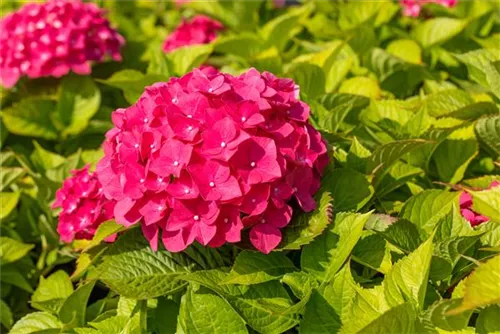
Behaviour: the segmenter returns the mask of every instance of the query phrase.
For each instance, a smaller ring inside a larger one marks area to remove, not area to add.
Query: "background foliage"
[[[463,1],[453,9],[429,5],[420,19],[402,17],[398,3],[389,1],[366,2],[316,1],[276,10],[269,1],[209,1],[188,3],[179,8],[165,1],[105,1],[95,1],[109,11],[110,20],[127,39],[123,62],[94,65],[92,76],[69,75],[61,79],[22,80],[12,91],[2,91],[1,130],[1,326],[13,333],[263,333],[299,332],[304,333],[500,333],[500,187],[479,191],[500,178],[500,8],[497,2]],[[55,192],[71,169],[98,161],[104,133],[111,127],[110,111],[133,104],[146,85],[178,76],[201,64],[210,64],[235,74],[252,67],[295,79],[301,88],[301,98],[311,105],[313,122],[329,142],[333,160],[317,195],[318,207],[314,212],[296,216],[277,252],[265,255],[245,249],[246,245],[214,249],[192,246],[184,253],[152,252],[137,228],[123,233],[115,244],[101,243],[105,237],[121,230],[114,222],[105,223],[91,242],[60,243],[56,231],[57,215],[49,209]],[[182,48],[165,56],[160,44],[181,19],[202,12],[223,22],[228,29],[211,44]],[[491,219],[475,229],[459,214],[459,195],[466,188],[473,195],[474,209]],[[20,3],[2,2],[2,13],[15,9]]]

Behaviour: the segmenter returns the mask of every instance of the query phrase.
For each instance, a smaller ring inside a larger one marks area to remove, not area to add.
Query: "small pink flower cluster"
[[[472,208],[473,202],[472,196],[467,192],[465,191],[461,193],[459,201],[460,207],[460,211],[463,217],[467,219],[470,222],[471,226],[476,226],[488,221],[488,218],[475,212]],[[489,189],[495,187],[500,186],[500,181],[493,181],[488,188]]]
[[[141,222],[143,232],[153,249],[157,249],[160,230],[164,246],[171,251],[181,251],[196,240],[202,244],[217,248],[227,242],[240,242],[242,229],[250,228],[250,242],[261,251],[267,254],[278,245],[282,237],[280,230],[290,222],[293,208],[288,205],[292,197],[304,211],[313,211],[316,203],[312,196],[319,188],[321,173],[328,162],[327,149],[319,133],[308,122],[310,110],[308,105],[298,100],[298,89],[292,80],[279,78],[267,72],[261,73],[253,69],[237,77],[222,73],[213,68],[205,67],[164,83],[157,83],[147,88],[136,104],[126,109],[118,109],[111,115],[115,127],[107,133],[104,147],[105,157],[97,164],[97,174],[106,197],[117,202],[114,211],[116,222],[128,226]]]
[[[67,242],[71,242],[75,239],[92,239],[99,225],[104,222],[113,218],[114,201],[107,200],[103,195],[101,185],[95,174],[89,174],[89,166],[83,167],[83,169],[72,171],[73,176],[68,178],[64,181],[63,186],[56,193],[56,199],[51,208],[62,208],[59,218],[59,223],[57,229],[62,241]],[[114,241],[115,235],[105,240],[108,241]]]
[[[87,74],[91,72],[90,61],[102,61],[106,55],[110,55],[114,60],[121,60],[120,49],[124,42],[123,37],[110,27],[108,20],[103,15],[103,11],[94,4],[90,3],[83,3],[78,0],[52,0],[45,3],[35,3],[26,5],[16,12],[8,14],[0,22],[0,83],[7,88],[13,87],[22,75],[26,75],[30,78],[36,78],[49,76],[60,77],[71,71],[80,74]]]
[[[165,41],[163,46],[163,50],[168,53],[178,48],[185,46],[197,44],[205,44],[209,43],[216,38],[217,32],[223,29],[223,25],[218,21],[202,15],[197,15],[189,21],[184,21],[177,27],[175,31],[171,33]]]
[[[418,17],[420,13],[422,6],[429,3],[434,3],[449,8],[456,6],[458,0],[399,0],[403,8],[403,13],[405,16]]]

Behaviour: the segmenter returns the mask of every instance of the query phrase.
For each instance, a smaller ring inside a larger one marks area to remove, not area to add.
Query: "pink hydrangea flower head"
[[[430,3],[433,3],[449,8],[456,6],[459,0],[399,0],[403,10],[403,15],[411,17],[419,17],[423,5]]]
[[[66,242],[71,242],[75,239],[92,239],[99,225],[104,222],[113,218],[114,201],[106,199],[103,195],[101,185],[94,173],[89,173],[89,167],[87,166],[79,170],[72,171],[72,176],[66,179],[61,187],[56,193],[56,199],[51,208],[61,208],[57,230],[60,236],[61,241]],[[114,241],[115,235],[106,239],[106,241]]]
[[[209,43],[215,39],[219,31],[223,30],[223,25],[218,21],[203,15],[197,15],[188,21],[184,20],[166,39],[163,46],[163,50],[168,53],[178,48],[190,45],[199,44],[205,44]]]
[[[294,208],[310,211],[316,206],[313,196],[318,189],[323,170],[328,162],[326,145],[321,136],[308,122],[310,108],[297,97],[298,88],[291,79],[278,78],[268,72],[261,73],[254,69],[238,76],[229,75],[209,67],[196,69],[182,77],[147,87],[138,102],[128,108],[116,110],[111,117],[115,127],[107,133],[104,148],[105,155],[97,166],[97,174],[106,197],[117,202],[114,211],[116,221],[126,226],[140,224],[153,249],[157,249],[160,239],[169,251],[181,251],[195,241],[213,247],[241,241],[242,230],[249,230],[250,241],[262,252],[268,253],[280,243],[283,229],[290,222]]]
[[[459,202],[461,215],[470,222],[471,226],[476,226],[489,221],[489,218],[482,215],[476,212],[472,209],[473,203],[473,199],[471,195],[467,191],[463,191],[460,195]],[[487,189],[489,189],[500,186],[500,181],[493,181]]]
[[[124,44],[124,38],[110,27],[110,23],[104,16],[104,12],[93,3],[84,3],[79,0],[51,0],[44,3],[33,3],[27,4],[17,11],[6,15],[0,22],[0,85],[9,88],[14,86],[21,76],[36,78],[51,76],[60,77],[72,71],[78,74],[89,74],[91,70],[91,63],[103,61],[107,55],[117,61],[121,60],[120,49]]]

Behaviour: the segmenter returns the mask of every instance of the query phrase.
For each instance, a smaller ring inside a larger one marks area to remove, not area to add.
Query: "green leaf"
[[[293,63],[287,71],[286,76],[292,78],[300,88],[301,93],[304,93],[308,97],[313,99],[325,93],[325,74],[320,66],[312,64],[299,62],[301,63]]]
[[[129,298],[142,299],[147,299],[169,294],[174,292],[184,287],[185,283],[178,280],[179,276],[187,274],[195,265],[185,254],[179,253],[171,253],[161,248],[156,252],[152,250],[149,244],[144,238],[138,228],[121,235],[117,242],[110,246],[107,252],[104,256],[104,261],[97,267],[97,278],[101,280],[113,290],[119,294]]]
[[[280,53],[276,47],[270,47],[260,52],[252,57],[249,61],[250,64],[258,70],[262,72],[263,71],[269,71],[273,73],[282,72],[282,61],[280,57]]]
[[[160,334],[175,333],[177,325],[177,319],[180,307],[178,303],[174,302],[174,301],[163,297],[158,299],[158,304],[154,312],[154,318],[153,329],[157,331],[155,332]]]
[[[59,270],[45,279],[42,275],[38,286],[31,298],[31,305],[37,309],[55,314],[57,314],[65,301],[73,292],[73,286],[67,273],[61,270]]]
[[[363,96],[347,94],[327,94],[320,99],[321,104],[325,107],[325,113],[317,115],[313,113],[313,117],[318,117],[317,121],[320,129],[328,131],[332,133],[336,133],[340,130],[344,130],[346,126],[345,123],[353,123],[357,126],[359,112],[370,104],[370,100]]]
[[[410,39],[401,39],[392,41],[387,47],[385,51],[410,63],[418,64],[422,64],[422,50],[418,44],[414,41]]]
[[[100,91],[90,76],[84,76],[70,75],[65,77],[61,80],[60,89],[60,95],[57,110],[58,119],[62,122],[62,135],[64,136],[77,134],[81,132],[87,127],[90,120],[98,111],[101,101],[101,95]]]
[[[466,92],[462,90],[456,89],[448,89],[431,94],[427,95],[423,101],[422,107],[425,108],[430,116],[439,117],[451,115],[455,112],[472,104],[475,102],[470,95]]]
[[[477,82],[481,85],[491,90],[493,94],[500,98],[500,71],[496,65],[500,58],[500,49],[496,48],[492,48],[490,49],[483,49],[471,51],[467,53],[459,55],[455,55],[459,60],[467,65],[471,79]]]
[[[346,168],[341,168],[339,169],[335,169],[325,176],[322,182],[323,182],[325,189],[330,192],[333,198],[333,206],[335,211],[349,211],[351,210],[358,211],[369,201],[373,194],[374,190],[366,176],[354,170]]]
[[[88,300],[93,289],[96,283],[95,281],[89,283],[82,285],[79,287],[67,297],[62,305],[58,314],[60,319],[65,325],[65,327],[77,327],[85,325],[86,312]]]
[[[296,29],[300,18],[309,11],[309,6],[302,6],[302,7],[279,16],[272,20],[267,22],[260,30],[259,33],[262,38],[265,42],[267,46],[275,46],[280,51],[284,49],[287,43],[299,30]]]
[[[214,51],[219,53],[232,54],[245,58],[251,57],[263,50],[262,41],[256,34],[250,33],[243,33],[235,35],[225,36],[218,37],[215,41],[214,47]]]
[[[500,324],[497,319],[500,319],[500,305],[491,305],[480,311],[476,323],[476,329],[478,334],[496,333],[500,332]]]
[[[420,229],[430,234],[434,229],[439,220],[449,212],[453,204],[458,202],[460,192],[452,192],[430,189],[422,192],[412,197],[406,201],[400,213],[400,217],[409,221],[416,225]]]
[[[379,99],[381,96],[381,90],[378,81],[368,77],[359,76],[351,78],[343,82],[339,88],[339,93],[345,93],[364,96],[370,98],[375,99]]]
[[[472,195],[473,201],[473,210],[497,222],[500,222],[500,187],[497,186],[490,189],[486,189],[481,191],[468,191]]]
[[[171,52],[167,54],[167,58],[172,70],[173,74],[181,76],[204,63],[208,58],[212,52],[214,47],[213,44],[202,44],[200,45],[191,45],[183,47],[176,49]]]
[[[318,287],[318,283],[315,278],[308,274],[302,271],[288,273],[284,275],[281,281],[282,282],[288,285],[296,297],[302,300],[307,299],[311,293],[313,289]]]
[[[33,140],[33,144],[35,148],[33,152],[30,157],[32,162],[40,173],[45,174],[46,171],[52,169],[59,167],[66,162],[66,158],[55,153],[49,151],[45,149],[37,142]]]
[[[451,309],[455,308],[462,303],[460,299],[444,299],[434,304],[426,311],[430,316],[432,324],[439,328],[449,331],[456,331],[461,330],[466,328],[469,322],[469,320],[472,314],[472,311],[470,311],[455,315],[447,315],[446,313]]]
[[[429,19],[418,24],[413,31],[413,37],[421,44],[424,49],[426,49],[432,46],[442,44],[457,35],[467,26],[468,22],[465,20],[443,17],[438,17],[440,18]]]
[[[457,183],[463,179],[466,169],[474,158],[478,153],[479,147],[474,135],[472,127],[458,129],[454,132],[445,140],[440,143],[435,149],[432,158],[436,166],[439,177],[441,181],[454,184]]]
[[[396,333],[409,333],[407,334],[415,333],[415,323],[417,316],[416,312],[412,303],[406,303],[390,309],[358,332],[359,333],[373,334],[378,333],[382,334],[391,332]]]
[[[118,224],[114,221],[108,221],[101,224],[97,229],[92,239],[86,246],[83,252],[85,252],[94,247],[98,245],[108,237],[122,231],[126,228],[122,225]]]
[[[331,223],[332,217],[332,198],[329,192],[319,189],[321,190],[316,193],[315,198],[317,205],[314,211],[306,213],[305,211],[294,215],[290,224],[282,231],[283,237],[279,249],[288,250],[295,250],[299,249],[304,245],[308,244],[321,234],[327,226]]]
[[[334,225],[308,245],[304,246],[301,256],[301,268],[314,276],[321,281],[330,281],[346,260],[360,237],[364,225],[370,216],[370,214],[338,213],[335,218]]]
[[[480,144],[486,149],[493,154],[494,157],[500,157],[500,114],[499,116],[482,118],[478,120],[475,126],[475,131],[477,135],[480,140]]]
[[[24,175],[25,173],[24,169],[16,167],[3,167],[2,165],[2,172],[0,176],[0,191],[2,192],[7,189],[8,189],[10,185],[14,183]]]
[[[22,258],[28,254],[30,250],[34,248],[34,244],[27,244],[8,237],[0,237],[0,261],[1,265],[9,263],[14,262]],[[3,204],[2,209],[3,211]]]
[[[385,296],[389,304],[393,306],[404,303],[405,301],[410,300],[423,309],[431,261],[433,250],[432,237],[431,237],[406,257],[394,264],[391,270],[386,276],[383,282]]]
[[[4,326],[5,328],[9,329],[12,327],[13,323],[13,316],[10,307],[2,300],[0,300],[0,324]]]
[[[184,276],[183,279],[200,284],[212,290],[228,301],[249,326],[255,330],[262,333],[280,333],[284,332],[298,324],[298,316],[295,312],[290,313],[289,310],[293,305],[288,294],[282,284],[276,281],[270,281],[260,284],[245,286],[237,285],[219,284],[224,281],[228,274],[221,270],[216,270],[208,270],[195,272]]]
[[[97,329],[97,333],[115,334],[132,333],[140,333],[140,323],[139,325],[140,318],[140,314],[136,313],[133,317],[117,315],[117,316],[110,317],[98,322],[90,322],[89,324],[93,327]]]
[[[358,141],[357,137],[353,137],[352,143],[348,153],[346,163],[346,167],[353,169],[359,172],[364,173],[366,169],[366,166],[371,155],[371,152],[367,149]]]
[[[16,264],[3,265],[1,268],[0,273],[0,280],[3,284],[8,283],[6,284],[11,284],[21,289],[30,293],[33,293],[33,290],[30,284],[26,279],[24,275],[20,272],[20,268],[17,268]]]
[[[396,161],[388,171],[381,179],[381,181],[377,184],[376,193],[379,198],[383,197],[401,186],[405,185],[409,181],[413,180],[417,176],[424,174],[424,171],[420,168],[398,161]]]
[[[377,147],[373,153],[367,167],[367,172],[371,172],[375,171],[379,175],[380,175],[389,168],[406,154],[415,150],[420,149],[431,142],[427,141],[428,140],[414,139],[410,140],[404,140],[391,142],[381,146]]]
[[[188,289],[187,293],[183,295],[180,307],[180,312],[178,318],[178,332],[181,333],[248,333],[244,321],[234,310],[228,302],[215,294],[208,291],[201,291],[195,292],[191,289]]]
[[[237,257],[231,271],[227,277],[222,283],[225,284],[237,284],[248,285],[261,283],[272,280],[279,279],[285,274],[296,270],[296,269],[293,263],[285,254],[274,252],[266,255],[259,252],[247,251],[243,251]]]
[[[478,266],[466,280],[464,290],[465,288],[462,304],[456,308],[447,312],[450,315],[461,313],[469,310],[473,310],[478,307],[486,306],[500,302],[500,286],[498,283],[500,280],[500,256],[497,255]]]
[[[392,266],[390,250],[387,246],[387,243],[382,236],[370,231],[364,231],[360,239],[352,251],[352,260],[385,274],[390,270]]]
[[[407,253],[414,251],[422,242],[416,225],[404,219],[400,219],[393,223],[388,226],[388,228],[381,232],[381,234],[388,242],[402,250],[409,252]]]
[[[352,284],[353,288],[355,294],[346,296],[346,298],[350,298],[350,302],[345,306],[346,310],[343,314],[341,319],[343,324],[340,333],[356,333],[376,319],[386,311],[390,309],[384,297],[384,292],[382,286],[377,286],[371,289],[365,289],[356,284]],[[352,321],[352,319],[356,319],[356,321]]]
[[[9,108],[3,110],[1,114],[4,123],[9,132],[17,135],[35,137],[51,140],[55,140],[59,137],[59,133],[51,120],[51,116],[56,109],[55,101],[32,98],[28,99],[25,99]]]
[[[56,317],[49,313],[43,312],[35,312],[26,315],[17,322],[11,329],[10,334],[29,334],[34,333],[53,334],[60,333],[62,324]]]
[[[123,71],[116,72],[110,77],[105,80],[100,79],[96,79],[98,82],[121,89],[123,92],[124,96],[128,103],[132,104],[136,102],[143,92],[145,87],[157,82],[165,81],[169,78],[162,75],[151,74],[145,75],[139,71],[133,70],[121,70]]]

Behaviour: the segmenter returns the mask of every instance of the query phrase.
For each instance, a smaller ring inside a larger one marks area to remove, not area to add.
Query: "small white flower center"
[[[160,211],[164,210],[163,209],[163,206],[158,206],[157,210]]]
[[[252,203],[256,203],[256,199],[252,199],[252,201],[251,199]]]
[[[224,148],[225,146],[226,148],[226,143],[225,142],[221,142],[220,146]]]
[[[178,99],[176,98],[172,98],[171,102],[175,104],[179,103],[178,102]]]
[[[247,121],[246,120],[246,117],[242,117],[241,120],[243,122]]]
[[[265,219],[261,219],[261,223],[265,223],[267,221]]]
[[[197,221],[201,218],[197,215],[195,215],[194,218],[195,221]]]
[[[134,147],[137,148],[139,147],[139,144],[135,144]]]
[[[252,161],[250,164],[251,167],[255,167],[256,165],[256,163]]]
[[[215,185],[215,183],[213,182],[211,182],[209,183],[210,187],[214,187]]]
[[[192,118],[194,116],[190,115],[187,115],[188,118]]]
[[[86,191],[82,193],[83,196],[87,196],[87,192]]]
[[[185,194],[189,194],[190,193],[190,189],[186,188],[184,191]]]
[[[297,190],[297,188],[295,187],[293,187],[293,191],[296,192]]]
[[[192,131],[193,127],[192,126],[188,126],[187,130],[188,128],[188,131]]]
[[[157,181],[160,183],[163,183],[163,178],[162,177],[158,177]]]
[[[144,183],[145,181],[144,177],[143,179],[142,177],[140,180],[140,183]]]
[[[210,93],[214,92],[213,91],[213,88],[209,88],[208,91]]]
[[[152,150],[155,146],[155,144],[151,144],[150,147]]]
[[[177,160],[173,162],[174,167],[175,166],[178,166],[179,164],[179,162]]]
[[[229,221],[229,219],[228,218],[224,218],[224,223],[228,223]]]
[[[147,123],[149,121],[148,118],[144,118],[143,121],[145,123]]]

